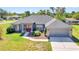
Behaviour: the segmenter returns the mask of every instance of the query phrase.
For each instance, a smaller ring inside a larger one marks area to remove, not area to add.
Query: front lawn
[[[72,28],[72,35],[77,39],[75,40],[79,41],[79,25],[73,25]],[[75,42],[77,43],[78,46],[79,44],[79,42]]]
[[[24,50],[29,51],[51,51],[52,50],[50,42],[38,42],[32,41],[28,39],[26,39],[21,36],[20,37],[20,33],[6,34],[6,30],[8,26],[9,28],[10,24],[2,24],[3,27],[4,25],[4,37],[5,39],[0,41],[0,50],[7,51],[26,51]]]
[[[79,39],[79,25],[73,25],[73,26],[72,29],[73,27],[72,35]]]

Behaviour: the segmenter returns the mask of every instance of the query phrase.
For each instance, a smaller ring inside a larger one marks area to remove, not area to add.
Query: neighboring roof
[[[18,15],[13,15],[11,16],[5,16],[8,17],[21,17]]]
[[[72,18],[67,18],[64,20],[69,21],[76,21],[76,19]]]
[[[52,16],[44,15],[32,15],[30,16],[29,16],[25,18],[23,19],[25,20],[20,20],[14,23],[14,24],[27,23],[34,23],[34,22],[38,24],[45,24],[54,18],[50,17]]]
[[[22,24],[29,23],[34,23],[35,22],[37,24],[46,24],[44,25],[48,28],[69,28],[71,26],[59,20],[53,18],[47,15],[32,15],[30,16],[29,16],[25,18],[23,19],[25,20],[19,20],[12,24],[19,24],[24,23]]]
[[[59,20],[55,20],[57,21],[53,22],[48,26],[46,27],[49,28],[70,28],[71,26]]]

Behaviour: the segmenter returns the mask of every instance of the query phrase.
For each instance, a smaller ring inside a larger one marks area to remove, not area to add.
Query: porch
[[[24,24],[23,25],[22,29],[23,27],[22,32],[32,32],[36,30],[40,30],[38,31],[44,32],[45,28],[45,25],[43,24],[30,23]]]

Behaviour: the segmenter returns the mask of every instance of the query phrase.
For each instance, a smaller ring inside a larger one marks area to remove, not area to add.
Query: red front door
[[[26,30],[27,32],[31,32],[31,28],[27,28]]]
[[[32,25],[30,24],[26,24],[25,27],[27,32],[31,32],[31,29]]]

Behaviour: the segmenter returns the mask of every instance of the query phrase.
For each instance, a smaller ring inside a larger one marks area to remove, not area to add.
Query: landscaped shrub
[[[41,34],[42,33],[38,30],[35,31],[31,34],[34,36],[40,36]]]
[[[20,36],[22,36],[26,33],[24,31],[23,34],[22,32]]]
[[[45,35],[46,37],[47,29],[46,27],[44,33]]]
[[[16,32],[15,31],[12,27],[8,27],[10,28],[7,28],[7,34],[12,33]]]

